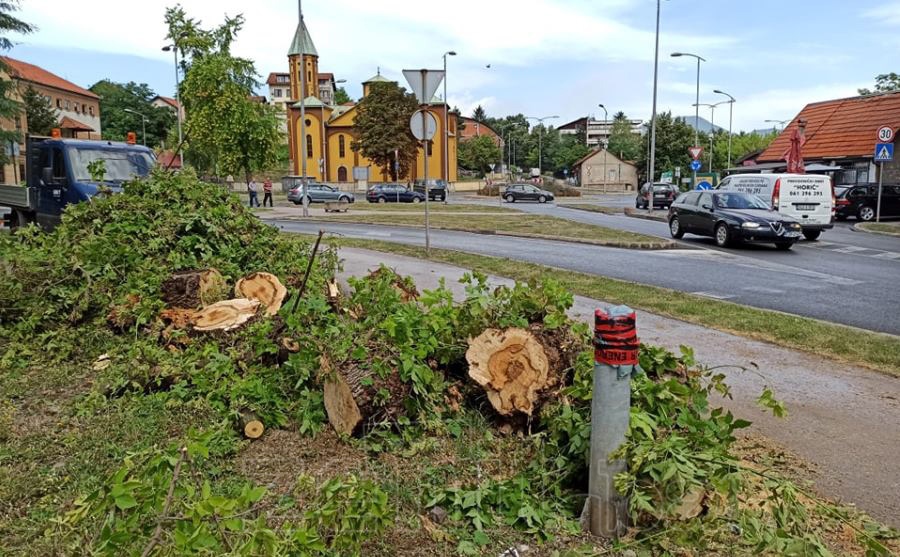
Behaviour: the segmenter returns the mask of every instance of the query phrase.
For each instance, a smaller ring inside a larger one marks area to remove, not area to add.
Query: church
[[[390,169],[379,167],[361,154],[350,148],[357,135],[354,123],[357,111],[356,103],[351,102],[339,105],[333,105],[323,101],[319,86],[319,56],[305,23],[301,19],[288,52],[290,83],[290,100],[287,104],[289,143],[294,175],[300,176],[302,171],[302,157],[306,156],[306,175],[315,181],[330,182],[353,182],[356,168],[356,176],[371,182],[391,182]],[[444,121],[445,102],[435,97],[429,105],[429,110],[437,120],[437,129],[428,151],[428,180],[441,179],[454,183],[457,178],[457,140],[456,119],[453,114],[449,114],[449,138],[446,161],[444,155],[445,127],[448,123]],[[405,182],[423,178],[425,158],[422,147],[419,147],[416,168],[411,170],[412,175],[399,177],[399,181]],[[363,96],[367,96],[373,83],[391,81],[381,75],[379,70],[376,75],[363,83]],[[304,99],[306,143],[304,154],[301,139],[301,94]],[[300,71],[305,72],[305,91],[304,86]]]

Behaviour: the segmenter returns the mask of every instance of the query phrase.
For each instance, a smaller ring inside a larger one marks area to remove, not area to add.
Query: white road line
[[[708,292],[699,291],[695,292],[691,292],[691,294],[699,296],[721,300],[725,300],[730,299],[736,297],[731,295],[725,295],[712,293]]]
[[[900,253],[892,252],[883,252],[876,255],[872,255],[871,257],[876,258],[894,260],[900,259]]]
[[[849,245],[838,249],[830,250],[831,251],[842,253],[852,253],[856,252],[865,251],[869,249],[862,247]]]
[[[766,294],[773,294],[778,295],[783,294],[787,291],[778,289],[764,287],[754,286],[748,287],[743,287],[742,290],[747,291]]]

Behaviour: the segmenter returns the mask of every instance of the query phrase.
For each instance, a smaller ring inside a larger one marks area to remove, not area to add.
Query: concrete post
[[[630,380],[633,372],[638,369],[638,353],[639,343],[636,333],[635,312],[626,306],[615,306],[606,311],[598,309],[595,314],[595,361],[591,418],[591,439],[587,524],[592,534],[609,538],[617,538],[624,533],[627,523],[627,500],[615,490],[614,481],[616,475],[626,470],[626,463],[621,460],[610,461],[609,457],[625,440],[630,418]]]

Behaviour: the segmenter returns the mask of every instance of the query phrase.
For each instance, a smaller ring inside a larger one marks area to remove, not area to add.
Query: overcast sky
[[[459,54],[449,59],[449,100],[468,114],[479,103],[494,117],[519,112],[536,116],[559,115],[561,124],[588,113],[603,117],[597,103],[604,103],[611,113],[622,110],[632,117],[648,119],[651,111],[655,12],[655,0],[373,0],[305,0],[305,18],[320,56],[320,68],[348,81],[346,87],[354,99],[361,95],[361,82],[375,74],[379,66],[383,74],[402,83],[402,68],[441,68],[443,51],[454,50]],[[668,56],[673,51],[695,52],[708,60],[701,67],[700,101],[708,104],[725,98],[711,92],[719,88],[738,98],[734,108],[734,128],[749,130],[771,126],[764,119],[790,119],[808,102],[854,95],[858,87],[871,86],[875,74],[900,70],[900,0],[674,0],[662,2],[659,79],[659,110],[692,115],[695,90],[696,60]],[[166,32],[162,17],[169,2],[106,0],[22,0],[21,18],[38,26],[39,32],[19,40],[11,56],[40,65],[85,87],[101,79],[146,82],[159,93],[169,95],[175,90],[172,54],[161,52]],[[263,80],[268,71],[286,71],[286,53],[298,21],[296,0],[183,0],[185,10],[208,26],[220,23],[224,14],[245,14],[246,24],[233,51],[254,60]],[[727,127],[728,106],[716,110],[716,123]],[[709,109],[701,108],[701,115],[709,119]]]

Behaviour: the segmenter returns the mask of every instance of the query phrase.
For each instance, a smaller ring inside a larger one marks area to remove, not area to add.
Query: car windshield
[[[98,160],[104,160],[105,166],[104,181],[119,182],[130,180],[139,177],[147,176],[154,164],[154,159],[149,152],[73,147],[68,149],[74,178],[77,182],[93,181],[88,165]]]
[[[717,207],[731,209],[769,209],[770,207],[764,200],[754,195],[739,193],[721,193],[715,196],[715,202]]]

